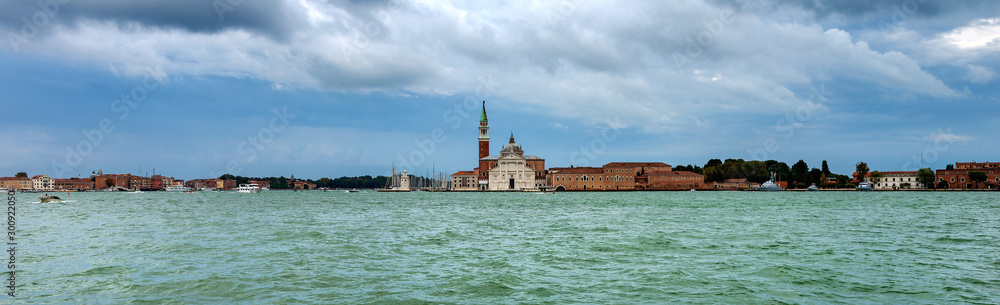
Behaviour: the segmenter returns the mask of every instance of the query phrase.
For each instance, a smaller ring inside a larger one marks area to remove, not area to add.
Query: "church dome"
[[[516,144],[513,136],[512,133],[510,139],[509,143],[504,146],[500,152],[502,156],[513,154],[523,155],[523,151],[520,145]]]

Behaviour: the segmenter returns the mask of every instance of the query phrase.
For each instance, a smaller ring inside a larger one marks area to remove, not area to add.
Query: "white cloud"
[[[950,132],[939,131],[930,134],[922,138],[927,141],[942,142],[952,143],[957,142],[967,142],[973,139],[971,136],[958,135]]]
[[[842,29],[827,29],[803,21],[807,15],[777,21],[751,11],[735,11],[732,23],[705,24],[720,20],[726,8],[704,1],[640,2],[627,5],[608,1],[583,1],[568,9],[559,3],[510,2],[501,4],[421,1],[394,8],[374,3],[365,8],[341,7],[323,1],[288,1],[287,19],[296,25],[283,41],[239,26],[208,33],[158,26],[88,19],[69,25],[56,25],[52,36],[40,37],[30,45],[28,51],[102,64],[123,74],[142,75],[153,65],[172,75],[208,75],[267,80],[277,90],[311,89],[356,92],[402,92],[424,95],[478,94],[482,78],[495,79],[500,85],[489,96],[530,108],[541,108],[558,116],[598,122],[621,116],[650,132],[666,132],[709,116],[788,113],[803,103],[810,93],[794,90],[818,81],[851,80],[898,95],[914,94],[948,99],[959,95],[906,54],[897,51],[877,52]],[[676,67],[673,54],[683,54],[706,32],[714,37],[688,67]]]
[[[975,21],[968,26],[959,28],[947,33],[941,34],[941,39],[961,49],[1000,49],[1000,18],[993,18],[991,19],[982,19]]]

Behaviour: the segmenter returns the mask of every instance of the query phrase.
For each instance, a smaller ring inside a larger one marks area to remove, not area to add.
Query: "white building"
[[[39,191],[53,191],[55,186],[54,180],[46,175],[37,175],[31,179],[34,190]]]
[[[881,172],[882,177],[879,182],[875,185],[876,189],[923,189],[925,187],[919,183],[918,178],[917,171],[897,171],[895,172]]]
[[[534,169],[529,166],[527,160],[521,147],[516,143],[512,134],[509,142],[500,152],[500,156],[497,160],[497,165],[489,170],[489,179],[488,185],[490,191],[518,190],[537,190],[536,181],[536,173]]]

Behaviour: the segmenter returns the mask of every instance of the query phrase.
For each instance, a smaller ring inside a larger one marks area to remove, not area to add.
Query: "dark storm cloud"
[[[945,14],[960,12],[968,18],[969,14],[985,17],[997,14],[1000,10],[1000,1],[978,0],[769,0],[775,7],[786,6],[794,6],[813,11],[819,17],[824,17],[836,13],[850,17],[863,18],[874,16],[878,17],[892,14],[897,11],[904,11],[914,16],[923,17],[933,17]]]
[[[279,40],[284,40],[305,17],[300,11],[282,1],[246,0],[239,1],[173,0],[140,1],[88,0],[67,1],[63,0],[44,0],[42,1],[6,1],[0,12],[0,26],[20,30],[25,24],[25,19],[45,30],[49,25],[56,24],[72,26],[82,20],[107,21],[119,23],[136,23],[149,26],[181,29],[186,31],[200,33],[212,33],[234,28],[239,28],[260,33]],[[42,19],[38,15],[45,12],[52,17]]]

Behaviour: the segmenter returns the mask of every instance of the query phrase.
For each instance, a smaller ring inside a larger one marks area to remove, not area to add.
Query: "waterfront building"
[[[89,178],[85,179],[77,178],[71,178],[67,179],[54,179],[54,190],[59,191],[77,191],[92,190],[94,183]]]
[[[590,191],[671,190],[709,189],[713,188],[705,184],[703,175],[684,171],[673,171],[671,165],[660,162],[613,162],[600,167],[575,167],[546,169],[545,160],[536,156],[526,155],[511,133],[509,141],[500,151],[500,156],[489,156],[489,125],[484,102],[480,119],[478,138],[478,156],[479,166],[471,171],[459,171],[451,175],[452,190],[463,191],[494,191],[543,190],[548,189]]]
[[[203,189],[226,190],[232,190],[237,189],[238,185],[236,180],[228,179],[220,179],[216,178],[214,179],[197,179],[191,180],[184,182],[184,186],[192,189],[199,190]]]
[[[978,189],[983,189],[996,190],[1000,184],[1000,163],[996,162],[985,162],[981,163],[969,162],[957,162],[953,170],[943,169],[945,170],[936,170],[936,188],[957,189],[965,189],[969,190]],[[978,171],[985,173],[987,177],[986,181],[978,184],[971,179],[969,172]]]
[[[116,174],[104,174],[99,171],[99,174],[93,176],[93,189],[97,190],[101,190],[109,188],[116,188],[131,189],[132,175],[128,174],[129,173],[114,175]],[[108,185],[108,180],[111,180],[111,186]]]
[[[917,171],[889,171],[885,172],[879,172],[883,175],[879,182],[875,184],[875,189],[922,189],[925,187],[918,182]]]
[[[233,190],[238,188],[238,184],[236,180],[230,179],[216,179],[216,189],[225,190]]]
[[[717,190],[747,190],[752,188],[751,183],[747,179],[743,178],[737,179],[726,179],[722,182],[715,183],[713,187]],[[784,189],[786,187],[782,185],[778,185]]]
[[[644,190],[673,190],[712,189],[704,181],[704,175],[686,171],[673,171],[670,165],[660,162],[613,162],[600,167],[586,167],[552,168],[548,170],[549,183],[558,191],[568,190],[591,191],[621,191]]]
[[[54,191],[54,180],[46,175],[37,175],[31,178],[33,189],[37,191]]]
[[[537,190],[539,186],[536,182],[536,170],[530,166],[520,145],[516,144],[512,133],[509,142],[500,152],[500,156],[496,158],[496,163],[488,171],[488,189],[492,191],[523,190]]]
[[[147,177],[137,176],[129,176],[129,185],[131,190],[152,190],[152,179]]]
[[[32,180],[26,177],[4,177],[0,179],[0,188],[11,190],[32,190],[34,186]]]
[[[301,181],[295,181],[294,184],[294,189],[301,190],[313,190],[317,188],[317,186],[315,183],[311,183],[304,181],[299,180]]]
[[[184,186],[194,190],[199,190],[207,188],[210,189],[216,189],[218,183],[215,181],[218,179],[195,179],[184,182]]]
[[[474,171],[459,171],[451,175],[452,185],[452,190],[473,191],[478,190],[479,182],[477,178],[477,173]]]
[[[155,175],[152,177],[152,190],[164,190],[166,187],[174,185],[174,178],[170,177],[166,177],[161,175]]]
[[[546,178],[545,160],[536,156],[526,155],[520,145],[516,144],[512,133],[508,143],[501,150],[499,156],[490,156],[489,127],[485,106],[484,101],[478,129],[478,158],[479,166],[471,171],[459,171],[451,175],[452,185],[452,190],[475,191],[475,190],[488,191],[537,190],[545,187]]]

